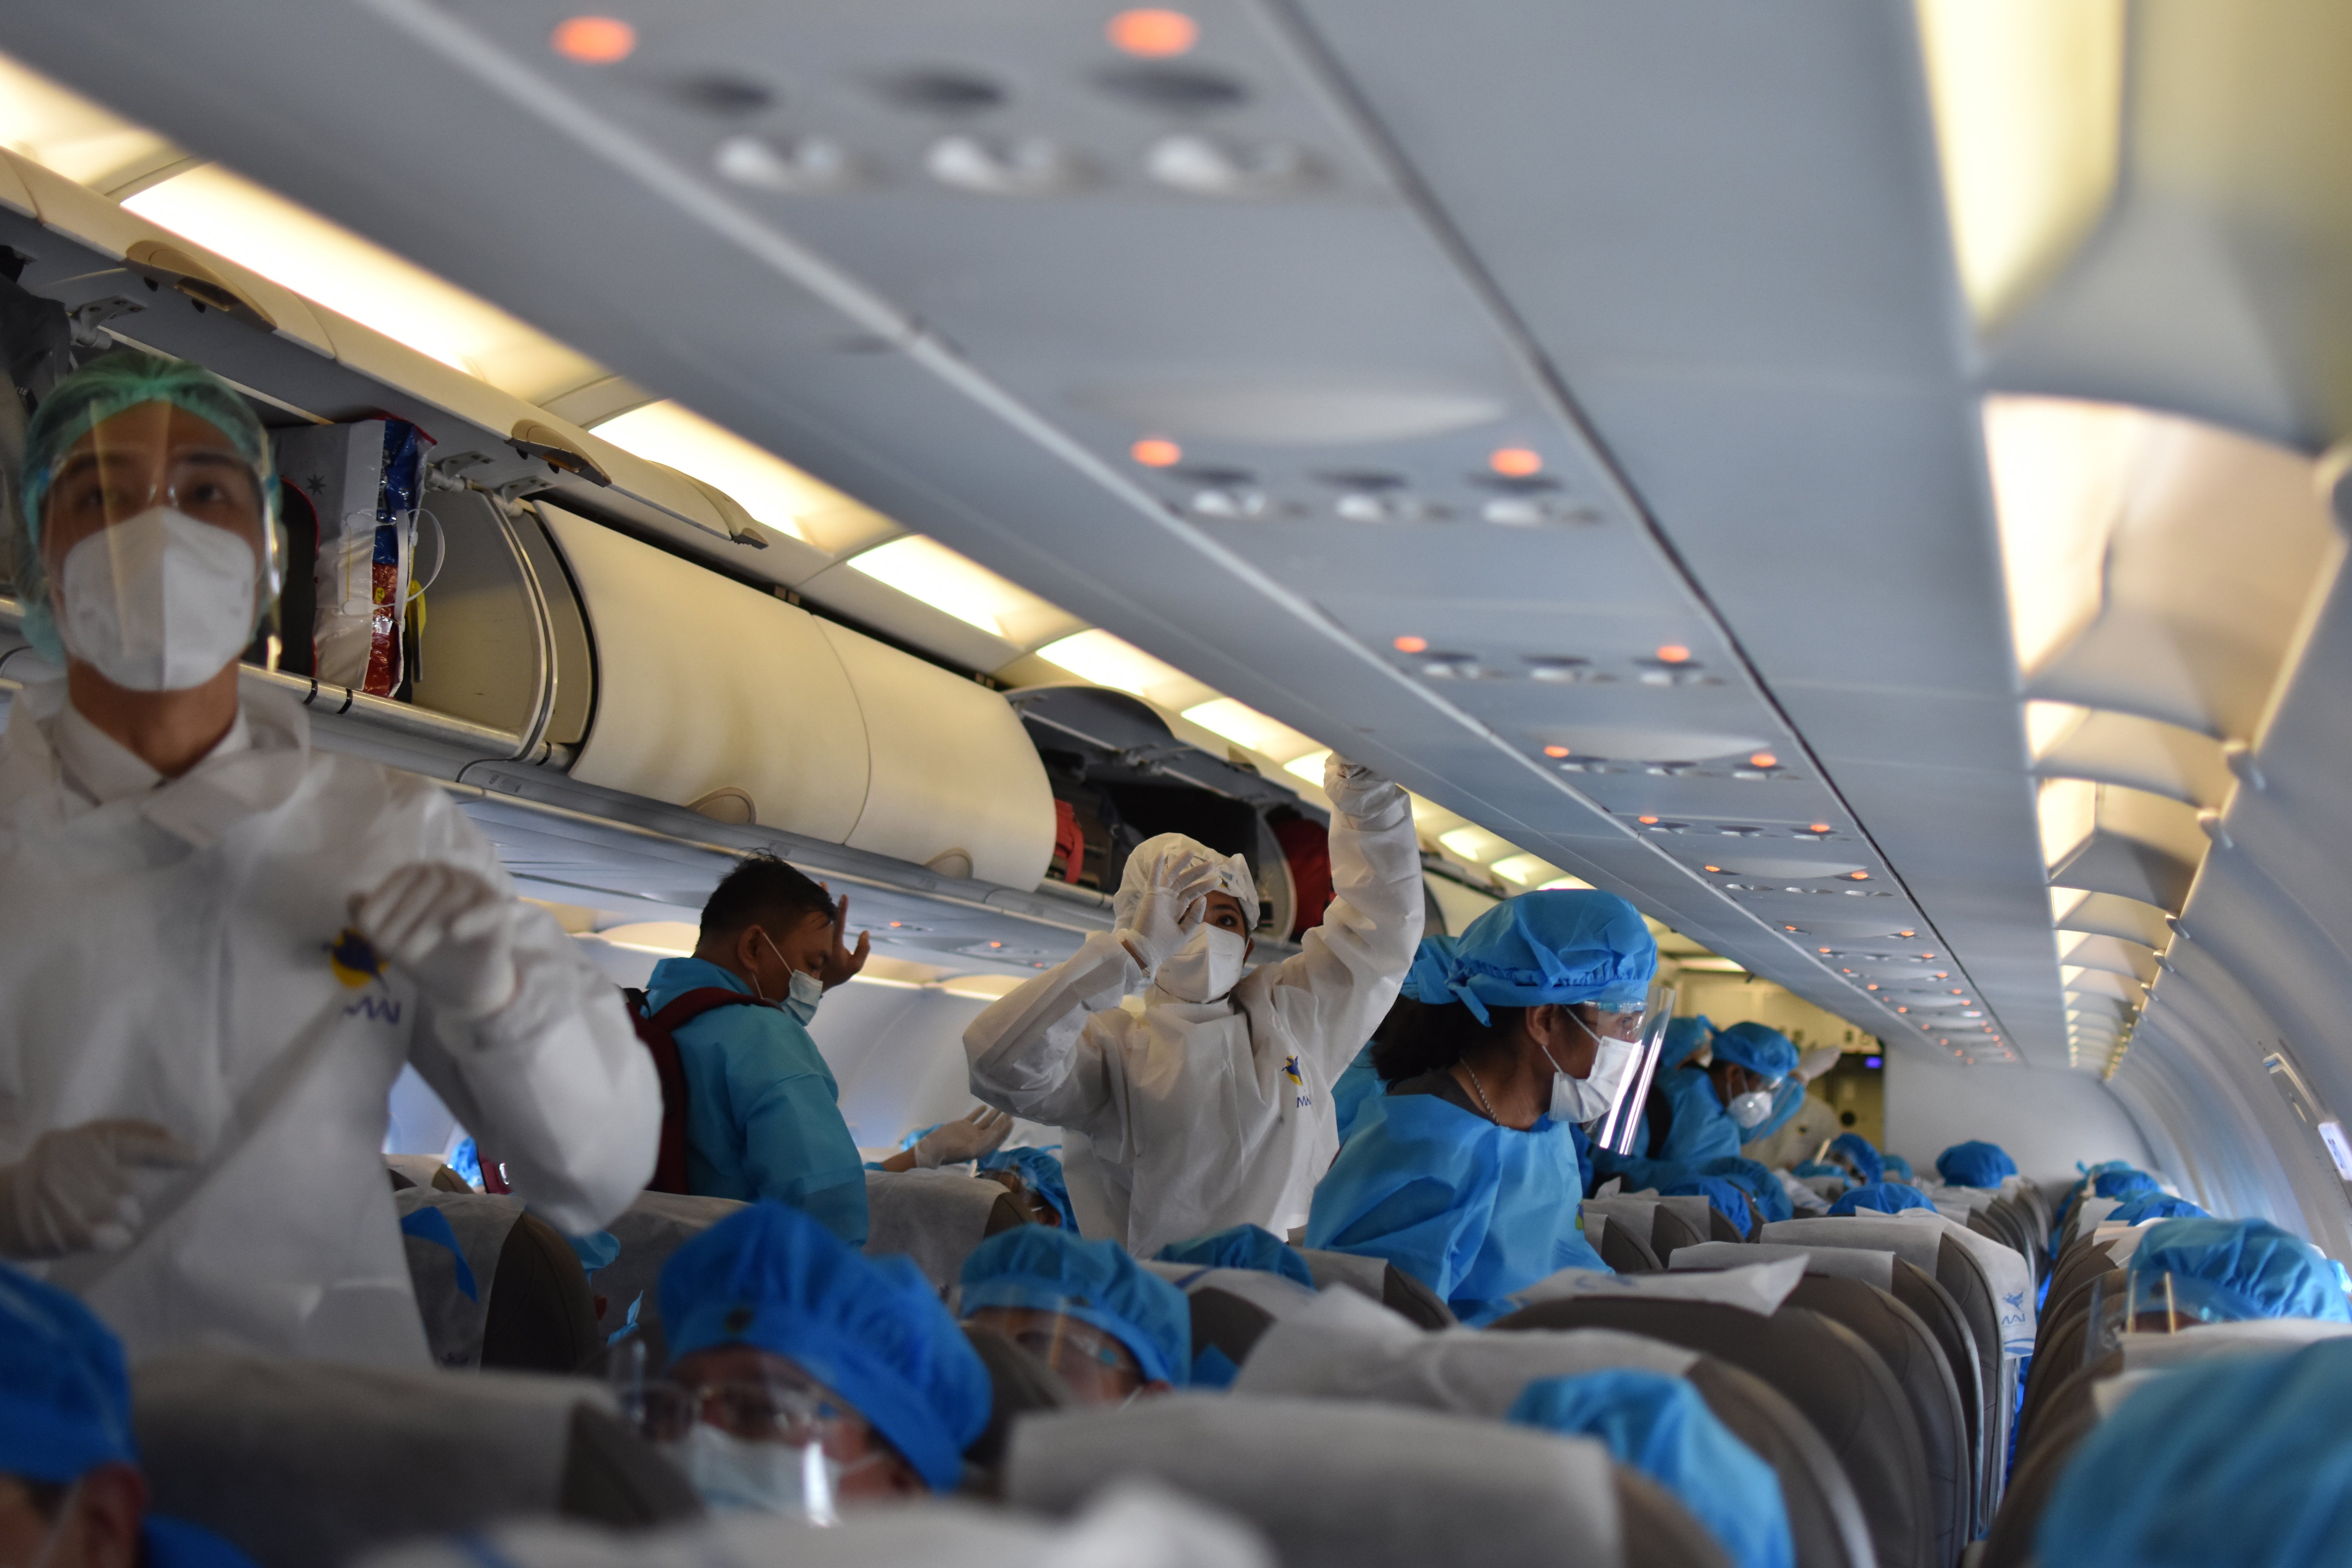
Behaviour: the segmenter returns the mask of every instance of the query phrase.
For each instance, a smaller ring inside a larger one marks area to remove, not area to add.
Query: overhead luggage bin
[[[2049,724],[2049,731],[2034,740],[2034,772],[2042,778],[2074,778],[2128,786],[2201,807],[2220,806],[2225,801],[2232,781],[2221,744],[2206,734],[2132,714],[2091,710],[2053,703],[2028,703],[2029,730]]]
[[[2145,986],[2153,983],[2158,972],[2156,954],[2149,948],[2110,936],[2070,932],[2061,930],[2060,961],[2062,965],[2111,973],[2129,978]]]
[[[2044,851],[2053,885],[2115,895],[2179,914],[2209,843],[2193,807],[2139,790],[2074,780],[2056,780],[2044,783],[2040,796]]]

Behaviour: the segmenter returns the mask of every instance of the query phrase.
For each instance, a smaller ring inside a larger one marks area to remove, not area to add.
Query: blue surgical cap
[[[1661,1195],[1698,1195],[1706,1198],[1712,1206],[1721,1212],[1744,1236],[1754,1226],[1747,1195],[1741,1187],[1725,1177],[1702,1175],[1690,1177],[1660,1188]]]
[[[1789,1568],[1794,1562],[1793,1540],[1778,1478],[1770,1466],[1734,1436],[1690,1384],[1647,1370],[1612,1369],[1529,1383],[1507,1414],[1512,1423],[1596,1439],[1607,1447],[1616,1461],[1640,1472],[1673,1494],[1723,1546],[1735,1568]]]
[[[75,1297],[0,1264],[0,1474],[39,1482],[69,1484],[100,1464],[136,1462],[130,1420],[130,1395],[121,1348],[114,1333]]]
[[[1969,1140],[1948,1148],[1937,1158],[1937,1167],[1940,1179],[1947,1184],[1984,1189],[1997,1189],[2007,1177],[2017,1173],[2018,1168],[2007,1152],[1993,1142]]]
[[[1259,1226],[1242,1224],[1193,1239],[1167,1245],[1157,1254],[1160,1261],[1193,1265],[1204,1268],[1249,1269],[1277,1274],[1310,1289],[1316,1289],[1313,1276],[1302,1254]]]
[[[1699,1174],[1723,1178],[1741,1189],[1767,1223],[1792,1218],[1791,1203],[1776,1173],[1759,1162],[1741,1156],[1722,1156],[1698,1163],[1693,1169]]]
[[[2138,1194],[2161,1191],[2161,1186],[2153,1176],[2134,1168],[2105,1172],[2093,1179],[2092,1189],[2094,1195],[2103,1198],[2126,1198]]]
[[[1658,1066],[1661,1070],[1682,1065],[1710,1040],[1716,1028],[1706,1016],[1678,1017],[1669,1021],[1664,1033],[1663,1048]]]
[[[1851,1161],[1865,1184],[1883,1181],[1885,1173],[1884,1162],[1875,1147],[1858,1134],[1845,1131],[1835,1138],[1830,1145],[1830,1152],[1834,1155],[1843,1155]]]
[[[1399,993],[1406,998],[1428,1005],[1442,1005],[1454,1000],[1449,989],[1448,972],[1457,945],[1454,938],[1444,935],[1431,935],[1423,938]]]
[[[1898,1180],[1907,1184],[1916,1184],[1916,1174],[1906,1157],[1889,1152],[1882,1152],[1881,1158],[1886,1179]]]
[[[1801,1177],[1815,1177],[1832,1176],[1850,1180],[1849,1174],[1843,1168],[1822,1162],[1810,1160],[1800,1163],[1792,1168],[1792,1174]]]
[[[2232,1292],[2261,1316],[2352,1321],[2352,1309],[2332,1267],[2315,1247],[2274,1225],[2257,1219],[2183,1218],[2164,1220],[2146,1232],[2129,1264],[2135,1282],[2167,1273],[2197,1279]]]
[[[1880,1182],[1854,1187],[1839,1196],[1830,1206],[1832,1215],[1848,1215],[1864,1211],[1895,1215],[1909,1209],[1933,1209],[1933,1204],[1916,1188],[1897,1183]]]
[[[992,1386],[982,1362],[910,1260],[892,1256],[870,1259],[847,1247],[814,1218],[772,1200],[740,1209],[677,1248],[660,1273],[659,1306],[673,1360],[715,1346],[744,1344],[787,1358],[841,1396],[871,1424],[935,1489],[950,1489],[961,1479],[961,1454],[985,1429],[992,1405]],[[1011,1233],[1059,1234],[1042,1226],[1024,1226]]]
[[[251,405],[228,384],[198,364],[133,350],[121,350],[105,354],[58,381],[27,425],[19,489],[20,515],[26,539],[18,555],[16,591],[22,605],[24,634],[45,660],[62,665],[65,657],[51,614],[39,550],[43,504],[57,469],[74,444],[93,427],[130,409],[152,402],[174,405],[215,426],[255,472],[263,503],[265,536],[272,531],[276,513],[276,489],[268,440]]]
[[[1000,1149],[977,1160],[978,1171],[1013,1170],[1030,1190],[1045,1199],[1059,1216],[1062,1227],[1076,1235],[1078,1229],[1061,1161],[1049,1152],[1034,1147]]]
[[[2102,1223],[2137,1225],[2156,1219],[2210,1217],[2207,1212],[2194,1203],[2158,1191],[2137,1194],[2124,1201],[2103,1219]]]
[[[1711,1040],[1715,1061],[1739,1064],[1769,1081],[1777,1082],[1796,1069],[1800,1057],[1796,1047],[1785,1036],[1761,1024],[1750,1021],[1734,1024],[1717,1032]]]
[[[2308,1564],[2352,1563],[2352,1340],[2331,1339],[2289,1353],[2219,1356],[2161,1373],[2128,1394],[2109,1418],[2088,1433],[2060,1477],[2035,1534],[2036,1560],[2075,1568],[2162,1568],[2192,1563],[2216,1568],[2305,1568]]]
[[[1546,1004],[1590,1003],[1612,1011],[1643,1005],[1657,964],[1656,942],[1634,906],[1614,895],[1589,889],[1529,892],[1504,901],[1477,917],[1460,937],[1444,974],[1446,994],[1462,1002],[1481,1023],[1491,1022],[1488,1005],[1524,1007]]]
[[[991,1237],[967,1257],[961,1271],[961,1310],[967,1314],[991,1307],[1060,1312],[1094,1325],[1119,1341],[1135,1357],[1145,1379],[1180,1384],[1187,1382],[1192,1342],[1189,1303],[1181,1290],[1145,1268],[1113,1240],[1084,1241],[1069,1232],[1026,1225]]]

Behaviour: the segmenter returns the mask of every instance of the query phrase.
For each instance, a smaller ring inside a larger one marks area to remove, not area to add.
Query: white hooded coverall
[[[18,697],[0,749],[0,1164],[22,1160],[43,1131],[117,1117],[154,1121],[202,1153],[196,1169],[142,1173],[145,1227],[126,1252],[79,1254],[29,1268],[83,1297],[121,1336],[131,1358],[206,1344],[265,1354],[429,1365],[382,1153],[389,1086],[411,1061],[551,1225],[578,1235],[594,1231],[637,1195],[653,1165],[662,1106],[655,1073],[614,991],[542,910],[522,910],[513,943],[519,991],[505,1007],[470,1026],[437,1017],[411,978],[372,957],[350,930],[350,900],[412,861],[450,862],[512,891],[492,849],[444,792],[422,778],[310,748],[308,718],[288,697],[247,694],[231,735],[186,774],[157,784],[128,751],[93,749],[86,729],[69,736],[65,754],[98,757],[114,776],[93,786],[61,760],[62,683],[40,683]]]
[[[1118,1005],[1150,979],[1116,931],[1089,933],[1075,956],[1009,993],[981,1014],[964,1034],[973,1094],[988,1104],[1064,1130],[1066,1173],[1081,1235],[1118,1239],[1138,1258],[1151,1258],[1163,1246],[1246,1222],[1284,1234],[1306,1223],[1313,1188],[1339,1150],[1330,1088],[1392,1005],[1423,933],[1423,900],[1417,839],[1405,791],[1355,768],[1333,768],[1328,784],[1335,806],[1328,839],[1335,898],[1297,955],[1251,971],[1225,998],[1195,1005],[1150,989],[1139,1018]]]

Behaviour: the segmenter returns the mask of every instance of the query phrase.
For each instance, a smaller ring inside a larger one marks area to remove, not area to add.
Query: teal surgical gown
[[[674,1032],[688,1091],[688,1184],[693,1194],[750,1201],[772,1198],[809,1214],[851,1247],[863,1247],[869,1230],[864,1165],[838,1106],[837,1083],[803,1025],[778,1006],[745,1005],[713,1008]],[[749,995],[749,988],[733,973],[707,961],[683,956],[657,963],[647,987],[648,1005],[656,1011],[688,990],[719,986]]]
[[[1334,1083],[1331,1091],[1339,1138],[1344,1143],[1350,1135],[1365,1103],[1383,1094],[1384,1085],[1372,1066],[1372,1047],[1368,1043]]]
[[[1580,1209],[1584,1179],[1578,1129],[1542,1118],[1528,1131],[1504,1128],[1432,1093],[1377,1095],[1363,1103],[1351,1135],[1314,1194],[1305,1246],[1385,1259],[1436,1291],[1466,1324],[1480,1325],[1514,1310],[1509,1296],[1563,1268],[1608,1269],[1580,1231]]]

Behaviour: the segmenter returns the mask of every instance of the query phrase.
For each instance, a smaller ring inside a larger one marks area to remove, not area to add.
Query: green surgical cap
[[[65,656],[50,613],[39,548],[42,508],[54,475],[68,452],[85,433],[120,413],[153,401],[175,405],[218,428],[261,480],[265,541],[274,538],[276,489],[268,437],[247,401],[224,380],[195,363],[131,350],[106,353],[59,381],[28,423],[19,492],[21,539],[13,542],[15,586],[23,608],[25,635],[45,659],[61,665]]]

